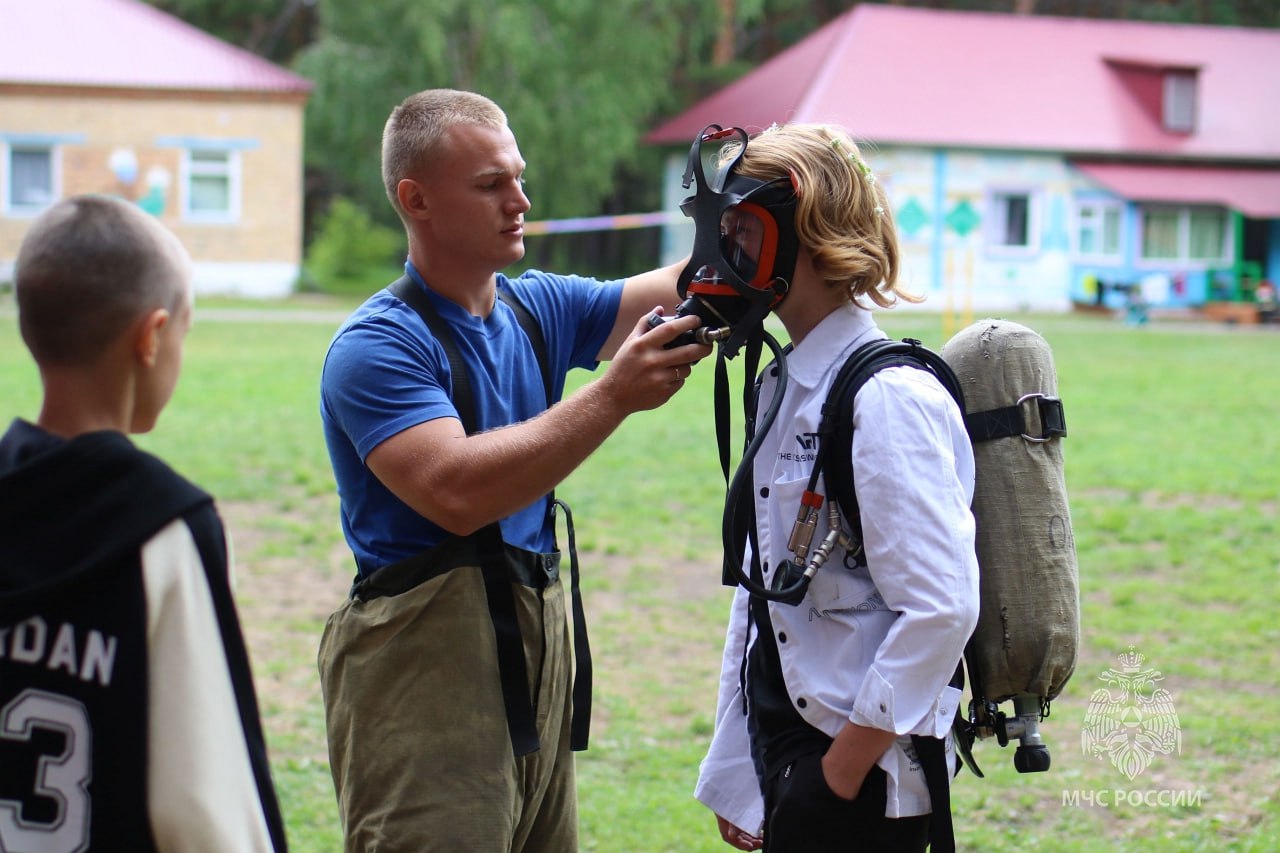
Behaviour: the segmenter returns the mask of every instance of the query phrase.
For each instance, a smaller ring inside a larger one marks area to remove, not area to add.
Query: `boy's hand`
[[[719,815],[716,815],[718,827],[723,840],[736,849],[746,851],[753,851],[763,848],[763,839],[746,832]]]

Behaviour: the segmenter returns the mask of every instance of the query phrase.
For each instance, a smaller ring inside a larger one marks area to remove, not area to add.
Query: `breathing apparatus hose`
[[[739,514],[742,509],[753,505],[754,497],[752,493],[754,460],[777,417],[785,392],[788,378],[785,351],[770,333],[760,330],[761,339],[773,353],[776,382],[772,396],[763,416],[751,432],[750,439],[728,487],[722,522],[722,533],[726,575],[732,577],[752,595],[765,600],[796,604],[804,595],[811,577],[803,576],[775,590],[763,585],[763,576],[754,569],[759,566],[759,554],[756,540],[754,512],[744,528]],[[753,572],[746,571],[743,564],[745,557],[744,538],[749,538],[752,546]],[[784,567],[776,567],[775,581],[785,578]]]

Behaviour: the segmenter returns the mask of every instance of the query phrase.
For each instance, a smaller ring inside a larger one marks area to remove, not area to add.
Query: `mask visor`
[[[772,277],[778,244],[778,227],[773,217],[764,207],[749,201],[743,201],[724,210],[721,215],[720,230],[720,254],[725,263],[744,281],[753,288],[760,289],[767,285]]]

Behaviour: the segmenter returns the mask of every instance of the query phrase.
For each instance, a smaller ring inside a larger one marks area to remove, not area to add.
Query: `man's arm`
[[[468,436],[457,418],[440,418],[406,429],[376,446],[365,459],[372,473],[403,502],[436,524],[455,534],[466,535],[527,506],[548,493],[575,469],[632,413],[662,406],[683,384],[691,363],[708,354],[710,348],[695,344],[668,350],[662,346],[682,332],[697,327],[700,319],[690,316],[649,331],[646,311],[631,329],[604,375],[534,418],[524,422]],[[654,285],[649,281],[641,284],[642,291]]]
[[[688,261],[687,257],[674,264],[630,277],[625,281],[618,311],[614,326],[597,357],[600,362],[611,360],[632,331],[640,317],[646,315],[656,306],[662,306],[670,315],[680,300],[676,286],[677,278]]]

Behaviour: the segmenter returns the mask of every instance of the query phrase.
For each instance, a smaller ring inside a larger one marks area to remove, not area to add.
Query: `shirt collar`
[[[823,318],[786,357],[788,378],[808,388],[815,388],[833,364],[839,364],[857,347],[873,339],[882,339],[888,337],[875,323],[871,311],[846,302]]]

